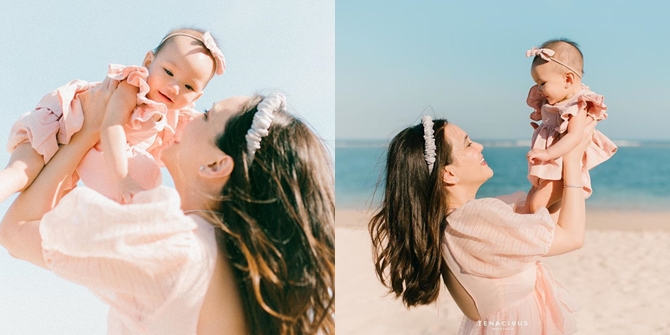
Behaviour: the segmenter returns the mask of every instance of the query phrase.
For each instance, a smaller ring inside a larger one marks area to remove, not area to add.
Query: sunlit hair
[[[552,39],[545,42],[539,47],[550,49],[556,52],[553,57],[569,66],[577,71],[580,71],[579,76],[584,75],[583,55],[577,43],[568,39],[562,38],[557,39]],[[563,74],[571,70],[555,62],[549,62],[552,70],[558,73]],[[532,65],[533,66],[547,62],[537,55],[533,60]]]
[[[177,33],[183,33],[191,35],[201,39],[206,31],[198,28],[192,28],[180,28],[174,29],[167,33],[163,38],[160,43],[153,51],[156,57],[162,49],[173,41],[175,36],[165,39],[169,35]],[[201,40],[192,39],[192,41],[198,45],[203,47],[207,52],[208,56],[214,57],[207,47],[204,44]],[[212,40],[213,39],[217,45],[220,45],[218,40],[212,36]],[[215,62],[215,68],[216,66],[216,60]]]
[[[226,252],[233,266],[251,334],[286,335],[309,334],[334,334],[334,277],[335,265],[334,242],[334,177],[331,157],[321,140],[299,119],[284,111],[276,110],[268,136],[264,137],[251,164],[247,164],[246,142],[245,137],[262,96],[256,96],[242,111],[229,119],[223,131],[216,140],[217,147],[234,159],[234,168],[228,181],[221,191],[222,199],[214,210],[221,213],[220,229],[216,239]]]
[[[428,304],[436,300],[439,293],[442,268],[441,240],[446,224],[446,207],[448,194],[442,183],[445,166],[452,164],[451,147],[445,139],[446,120],[436,119],[433,125],[436,148],[436,160],[431,174],[424,158],[424,126],[420,124],[405,129],[393,138],[388,148],[384,182],[384,196],[379,209],[370,221],[368,226],[373,246],[373,259],[378,279],[397,297],[401,297],[404,304],[408,307]]]

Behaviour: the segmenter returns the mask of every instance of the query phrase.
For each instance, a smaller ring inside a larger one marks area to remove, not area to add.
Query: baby
[[[180,132],[192,118],[194,102],[203,94],[203,90],[215,74],[222,75],[225,69],[225,59],[209,32],[193,29],[176,29],[167,34],[161,41],[156,49],[146,54],[142,67],[134,66],[109,65],[108,77],[121,82],[114,94],[124,94],[126,104],[109,106],[103,122],[100,142],[88,152],[64,189],[72,189],[79,178],[88,186],[118,202],[128,203],[132,194],[158,186],[161,182],[159,152],[170,143],[179,140]],[[74,133],[81,129],[84,117],[78,94],[100,84],[75,80],[44,96],[33,111],[25,113],[11,128],[8,146],[11,156],[8,166],[0,172],[0,202],[5,200],[12,194],[28,187],[57,151],[60,144],[67,144]]]
[[[592,193],[589,170],[608,159],[616,152],[617,146],[598,130],[594,131],[591,145],[584,154],[582,170],[582,185],[562,185],[562,156],[574,148],[581,141],[588,116],[599,122],[607,118],[606,107],[603,96],[596,94],[581,82],[583,71],[583,56],[576,43],[566,39],[545,41],[540,48],[533,48],[526,53],[527,57],[534,56],[531,68],[531,75],[536,84],[530,90],[526,103],[535,110],[529,116],[534,121],[543,121],[535,130],[532,137],[531,148],[527,155],[529,166],[528,178],[533,186],[526,200],[526,209],[533,213],[543,206],[552,210],[551,206],[558,203],[561,198],[564,187],[582,187],[586,198]]]

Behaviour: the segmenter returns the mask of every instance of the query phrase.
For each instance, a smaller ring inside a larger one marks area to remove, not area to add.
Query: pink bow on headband
[[[553,56],[555,55],[555,51],[554,51],[550,49],[533,47],[532,49],[526,51],[526,57],[531,57],[538,56],[547,61],[551,61]]]
[[[203,34],[202,39],[205,46],[211,53],[215,60],[216,64],[216,75],[222,75],[225,71],[226,66],[225,63],[225,58],[213,39],[209,31],[208,31]]]
[[[215,73],[218,75],[222,75],[225,71],[226,66],[224,57],[222,51],[218,47],[216,43],[208,31],[202,34],[202,39],[192,34],[183,32],[176,32],[168,35],[164,37],[160,44],[162,45],[166,40],[175,36],[185,36],[201,42],[204,44],[205,48],[209,50],[215,61]]]
[[[532,49],[526,51],[526,57],[531,57],[538,56],[547,62],[552,61],[566,68],[572,72],[580,78],[582,78],[582,75],[574,69],[568,65],[564,63],[553,57],[555,55],[555,51],[550,49],[533,47]]]

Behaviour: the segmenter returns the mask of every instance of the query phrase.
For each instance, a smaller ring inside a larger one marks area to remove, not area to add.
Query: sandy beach
[[[670,311],[670,217],[670,211],[652,212],[588,210],[586,240],[583,248],[574,252],[544,259],[551,269],[555,278],[562,282],[575,297],[580,309],[576,314],[578,334],[670,334],[670,324],[666,321]],[[337,306],[336,310],[337,334],[387,335],[392,334],[456,334],[462,315],[444,287],[436,304],[407,310],[400,301],[386,295],[387,291],[376,278],[371,260],[370,240],[367,230],[367,221],[371,213],[354,210],[337,210],[336,215]]]

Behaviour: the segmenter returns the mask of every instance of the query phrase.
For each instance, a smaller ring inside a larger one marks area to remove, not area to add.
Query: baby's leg
[[[42,156],[33,149],[30,143],[25,143],[16,147],[12,153],[8,164],[6,168],[0,172],[0,202],[2,202],[15,193],[25,190],[34,180],[44,166],[44,160]]]
[[[535,191],[530,202],[530,209],[531,213],[535,213],[538,209],[543,208],[549,208],[555,203],[560,200],[562,196],[563,186],[562,180],[543,180]]]

